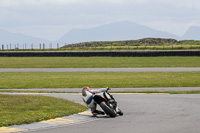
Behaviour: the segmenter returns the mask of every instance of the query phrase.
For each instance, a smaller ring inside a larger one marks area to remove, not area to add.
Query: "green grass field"
[[[81,88],[84,86],[88,86],[93,88],[104,87],[119,88],[150,87],[200,87],[200,72],[40,72],[42,73],[36,72],[2,72],[0,78],[0,88]]]
[[[30,96],[10,95],[4,95],[0,94],[0,127],[4,126],[17,125],[22,124],[26,124],[39,121],[50,119],[57,117],[59,117],[69,115],[83,111],[88,109],[86,107],[76,103],[69,101],[61,99],[51,97],[37,96]]]
[[[129,68],[134,67],[200,67],[200,57],[0,57],[0,68],[120,68],[125,67]]]
[[[128,51],[152,50],[199,50],[200,48],[200,41],[196,40],[183,40],[179,41],[172,39],[154,38],[142,38],[144,39],[135,40],[131,40],[113,41],[100,41],[84,42],[66,45],[61,48],[60,50],[73,51]]]
[[[88,47],[75,47],[63,48],[59,50],[62,51],[134,51],[149,50],[147,51],[156,50],[198,50],[200,49],[200,45],[195,45],[191,46],[190,44],[182,45],[178,44],[180,45],[174,44],[173,46],[170,44],[164,44],[166,45],[160,44],[162,45],[153,46],[155,45],[147,45],[131,46],[127,46],[129,45],[123,46],[98,46],[94,47],[96,46]]]
[[[168,44],[148,45],[142,44],[144,45],[129,45],[131,46],[125,45],[121,46],[117,45],[112,45],[114,46],[108,45],[103,46],[99,46],[83,47],[85,46],[79,47],[75,47],[77,46],[64,48],[52,49],[47,48],[45,49],[12,49],[8,49],[0,50],[1,51],[144,51],[144,50],[148,51],[152,51],[159,50],[157,51],[164,50],[198,50],[200,49],[200,45],[182,44],[173,44],[173,47],[172,44]]]
[[[200,72],[0,72],[0,89],[5,88],[5,89],[20,88],[80,88],[80,92],[83,86],[88,86],[92,88],[108,87],[115,88],[129,88],[152,87],[200,87]],[[0,57],[0,68],[116,68],[147,67],[200,67],[200,57]],[[88,109],[80,105],[65,100],[48,97],[36,96],[12,96],[0,94],[0,126],[7,126],[11,125],[29,123],[68,115],[82,111]],[[181,94],[199,94],[200,91],[169,91],[165,92],[159,91],[148,92],[142,91],[144,92],[124,92],[127,93],[158,93]]]

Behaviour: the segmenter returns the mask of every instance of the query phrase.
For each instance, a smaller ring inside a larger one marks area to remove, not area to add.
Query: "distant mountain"
[[[18,33],[13,33],[2,30],[0,30],[0,45],[4,44],[5,45],[14,44],[12,45],[19,44],[20,47],[20,44],[22,48],[22,44],[26,44],[25,43],[28,45],[26,46],[30,48],[32,43],[35,45],[33,46],[38,48],[40,43],[49,43],[50,41],[38,38],[25,35]]]
[[[156,30],[143,25],[137,24],[133,22],[127,21],[122,21],[124,22],[119,22],[108,24],[93,28],[89,29],[73,29],[66,34],[62,37],[60,39],[58,42],[63,43],[74,43],[92,41],[106,41],[125,40],[133,40],[150,37],[161,38],[170,38],[179,39],[179,37],[175,35],[165,32]]]
[[[198,26],[193,26],[189,27],[189,28],[183,36],[182,39],[185,40],[200,40],[200,27]]]

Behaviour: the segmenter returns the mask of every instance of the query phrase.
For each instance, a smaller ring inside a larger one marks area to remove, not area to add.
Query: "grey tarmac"
[[[200,67],[164,67],[162,68],[0,68],[0,72],[187,72],[196,71],[200,71]]]
[[[132,132],[139,133],[170,133],[174,132],[179,133],[200,132],[200,125],[199,127],[200,120],[200,108],[199,103],[200,99],[200,95],[179,95],[159,94],[147,95],[131,94],[126,95],[114,95],[119,105],[124,112],[124,116],[119,117],[115,118],[99,118],[99,120],[95,121],[63,127],[44,130],[36,131],[32,133],[53,133],[57,132],[62,133],[66,132],[75,133],[88,133],[92,132],[99,133],[105,132],[109,133],[128,133]]]
[[[200,125],[199,127],[200,119],[200,108],[199,103],[200,99],[200,95],[198,94],[187,95],[183,94],[122,94],[113,94],[118,103],[119,107],[123,110],[125,116],[119,116],[115,118],[111,118],[105,117],[95,118],[91,116],[84,116],[91,120],[89,121],[75,124],[58,126],[53,127],[49,128],[41,128],[38,130],[33,130],[27,131],[33,133],[64,133],[68,132],[73,133],[91,133],[89,132],[100,133],[104,132],[111,133],[128,133],[132,132],[137,133],[170,133],[174,132],[179,133],[189,133],[200,132]],[[63,94],[65,93],[57,94],[53,93],[51,94],[37,94],[39,95],[50,96],[62,98],[71,100],[76,102],[83,103],[81,99],[81,94]]]

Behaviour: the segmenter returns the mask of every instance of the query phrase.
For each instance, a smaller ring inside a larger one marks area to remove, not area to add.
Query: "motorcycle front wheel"
[[[111,117],[116,117],[117,114],[115,112],[113,108],[112,110],[111,106],[110,108],[104,101],[100,103],[100,107],[103,109],[105,113]]]
[[[121,117],[123,114],[124,113],[120,110],[118,113]]]

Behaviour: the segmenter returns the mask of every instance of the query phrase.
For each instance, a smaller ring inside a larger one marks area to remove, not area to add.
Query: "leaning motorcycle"
[[[97,94],[93,97],[94,101],[95,102],[100,105],[100,106],[105,113],[111,117],[116,117],[117,115],[121,115],[122,117],[123,113],[118,106],[116,101],[112,95],[108,93],[108,89],[106,92],[102,92],[98,94]]]

